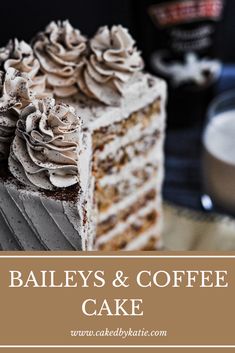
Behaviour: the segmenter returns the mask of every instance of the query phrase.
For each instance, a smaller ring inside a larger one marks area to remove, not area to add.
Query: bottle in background
[[[169,87],[168,122],[168,126],[173,127],[192,126],[200,123],[204,118],[208,104],[213,96],[214,86],[220,75],[221,69],[221,64],[216,54],[216,36],[219,24],[222,17],[225,0],[144,0],[134,2],[135,12],[135,20],[137,36],[138,41],[147,59],[148,69],[167,80]]]

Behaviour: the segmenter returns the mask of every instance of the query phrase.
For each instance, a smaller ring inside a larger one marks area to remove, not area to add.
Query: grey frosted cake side
[[[0,203],[0,220],[1,228],[0,245],[3,250],[47,250],[51,249],[56,250],[84,250],[88,247],[84,231],[85,230],[83,216],[81,212],[85,212],[85,205],[80,204],[79,196],[72,196],[76,193],[77,187],[73,190],[67,190],[65,196],[61,191],[60,194],[52,195],[37,191],[19,184],[14,180],[0,181],[0,192],[1,196]]]

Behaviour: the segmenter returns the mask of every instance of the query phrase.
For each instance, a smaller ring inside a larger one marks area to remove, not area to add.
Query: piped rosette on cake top
[[[85,62],[85,55],[87,55],[87,39],[82,35],[78,29],[74,29],[68,21],[59,22],[51,22],[46,28],[44,32],[40,32],[33,41],[33,46],[35,54],[40,64],[41,70],[46,75],[46,82],[48,89],[52,91],[55,96],[60,97],[68,97],[78,93],[78,87],[77,83],[83,66]]]
[[[29,88],[28,81],[29,80],[27,76],[12,68],[8,68],[6,72],[0,72],[0,160],[4,160],[8,158],[10,145],[14,138],[16,125],[20,112],[23,108],[29,104],[32,98],[32,93]]]
[[[82,132],[82,123],[80,118],[76,116],[73,107],[57,102],[52,98],[55,93],[48,84],[48,72],[44,74],[44,69],[30,45],[23,41],[9,40],[7,45],[0,50],[0,159],[5,160],[9,159],[9,169],[17,179],[27,185],[49,190],[57,188],[66,188],[81,182],[85,186],[87,182],[84,177],[84,173],[78,161],[84,159],[84,151],[88,151],[88,135]],[[69,23],[66,21],[57,26],[53,21],[47,28],[47,32],[51,32],[50,38],[52,46],[56,47],[56,37],[55,33],[59,26],[65,30],[64,36],[57,37],[61,59],[66,57],[72,63],[78,61],[75,47],[76,35],[80,36],[79,31],[74,30]],[[68,55],[63,55],[60,45],[62,37],[66,47],[69,51]],[[55,62],[59,61],[54,56]],[[72,78],[74,72],[70,72]],[[58,68],[58,73],[62,71]]]
[[[135,42],[127,30],[121,26],[101,27],[93,37],[88,40],[82,35],[78,29],[74,29],[68,21],[60,22],[51,22],[46,28],[44,32],[40,32],[33,41],[33,46],[35,54],[40,64],[41,70],[45,75],[48,89],[52,90],[54,95],[58,97],[69,97],[77,93],[81,92],[87,97],[98,101],[106,105],[116,106],[120,105],[124,87],[136,72],[141,71],[144,65],[140,53],[135,46]]]
[[[15,40],[10,40],[6,46],[0,49],[0,66],[2,71],[5,72],[10,68],[14,69],[25,75],[28,79],[28,84],[29,88],[34,94],[37,98],[41,98],[48,95],[50,93],[46,91],[46,79],[45,75],[41,72],[40,68],[40,64],[35,55],[33,50],[30,45],[25,42],[14,39]]]
[[[116,106],[120,104],[125,86],[135,73],[143,69],[143,61],[128,30],[121,26],[101,27],[94,36],[88,40],[81,34],[79,30],[72,27],[69,21],[50,22],[44,32],[39,33],[32,42],[32,47],[24,41],[10,40],[6,46],[0,49],[0,159],[6,159],[9,154],[9,146],[14,137],[17,121],[22,110],[35,99],[39,99],[54,96],[57,100],[63,97],[65,99],[77,94],[84,95],[91,100],[95,100],[104,105]]]
[[[38,61],[34,55],[31,47],[23,41],[19,42],[16,38],[15,40],[10,40],[6,47],[0,48],[0,160],[7,159],[9,154],[9,147],[14,137],[16,125],[20,113],[34,98],[47,96],[48,94],[45,89],[45,77],[39,74],[40,70],[40,66]]]
[[[81,122],[80,118],[76,116],[72,107],[64,104],[56,104],[54,98],[48,98],[43,100],[35,100],[23,110],[17,123],[16,134],[12,144],[9,160],[9,167],[12,174],[19,180],[25,184],[33,185],[42,189],[52,190],[55,188],[63,188],[78,184],[80,173],[79,157],[82,151],[82,143]]]
[[[107,26],[101,27],[89,42],[89,47],[90,51],[85,61],[85,64],[78,79],[78,83],[80,88],[85,95],[107,105],[120,105],[120,103],[125,85],[135,73],[143,69],[144,64],[139,51],[135,48],[135,42],[129,33],[128,30],[119,25],[120,26],[112,26],[110,30]]]

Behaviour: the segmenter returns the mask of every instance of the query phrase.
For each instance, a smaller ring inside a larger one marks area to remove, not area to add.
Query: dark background
[[[29,40],[35,33],[43,29],[50,21],[61,19],[59,20],[69,19],[73,26],[80,29],[84,34],[91,35],[96,31],[97,27],[106,24],[110,25],[120,23],[128,26],[131,21],[130,16],[131,18],[131,2],[127,0],[66,0],[62,1],[58,0],[21,0],[13,2],[5,0],[0,0],[0,11],[1,15],[0,30],[1,44],[3,45],[5,41],[12,37],[18,37],[21,39]]]
[[[56,0],[24,0],[14,1],[0,0],[0,12],[1,16],[0,27],[0,45],[3,46],[11,38],[15,37],[29,41],[36,33],[44,28],[51,20],[64,19],[69,19],[73,25],[78,28],[84,33],[88,35],[92,35],[100,25],[122,24],[129,27],[132,33],[139,38],[139,34],[142,30],[136,15],[138,8],[146,1],[130,0],[66,0],[62,1]],[[233,40],[235,31],[235,0],[227,0],[224,19],[223,23],[220,30],[220,39],[218,47],[219,52],[224,61],[231,62],[235,61],[235,40]],[[142,47],[141,39],[137,46]]]

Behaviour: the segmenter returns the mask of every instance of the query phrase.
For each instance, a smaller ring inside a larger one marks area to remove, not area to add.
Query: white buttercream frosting
[[[91,52],[87,59],[84,67],[78,81],[80,89],[88,96],[108,105],[119,105],[125,83],[128,82],[135,72],[142,70],[144,65],[140,53],[135,46],[135,42],[127,30],[120,25],[116,26],[112,26],[110,30],[107,26],[101,27],[95,35],[90,41],[90,48]]]
[[[73,28],[67,20],[63,22],[52,22],[46,27],[45,31],[40,33],[34,41],[34,51],[40,63],[41,70],[45,73],[48,87],[52,90],[55,95],[59,97],[63,97],[70,96],[78,92],[77,82],[80,69],[84,62],[84,56],[86,49],[86,38],[82,36],[79,30]]]
[[[54,99],[49,98],[42,100],[36,100],[24,109],[17,124],[16,135],[11,147],[11,152],[9,160],[9,168],[13,175],[19,180],[24,183],[33,185],[37,187],[50,190],[56,188],[68,187],[79,182],[78,162],[81,144],[81,120],[74,114],[74,109],[67,105],[63,104],[56,104]]]
[[[34,91],[35,95],[39,98],[45,96],[46,92],[45,93],[46,85],[45,76],[40,73],[40,66],[39,62],[36,58],[30,45],[23,41],[19,41],[16,39],[9,41],[6,47],[0,48],[0,65],[3,71],[7,71],[9,68],[13,68],[25,74],[27,74],[30,79],[30,89]]]

